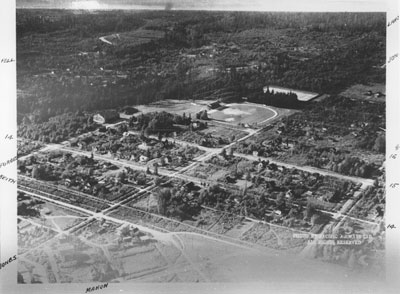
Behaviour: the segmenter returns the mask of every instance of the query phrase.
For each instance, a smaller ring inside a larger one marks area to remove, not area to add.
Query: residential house
[[[287,191],[287,193],[285,194],[285,198],[290,199],[292,196],[293,198],[293,192],[291,190]]]
[[[142,162],[147,162],[149,159],[147,156],[141,155],[140,154],[139,161]]]
[[[143,144],[138,145],[138,148],[142,150],[146,151],[150,148],[147,144],[146,142],[141,143]]]
[[[63,184],[67,187],[70,187],[72,182],[71,183],[71,179],[67,178],[66,180],[65,178],[65,183]]]
[[[367,92],[363,94],[367,96],[372,96],[373,94],[374,93],[370,90]]]
[[[262,171],[265,167],[264,163],[260,161],[257,165],[257,168],[258,172]]]
[[[123,242],[128,243],[132,241],[132,237],[130,236],[125,237],[123,238]]]

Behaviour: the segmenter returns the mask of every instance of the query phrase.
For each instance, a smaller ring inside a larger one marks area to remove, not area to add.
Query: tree
[[[154,180],[154,183],[156,187],[160,186],[162,182],[161,178],[160,177],[156,177]]]
[[[121,230],[121,236],[128,236],[130,233],[130,229],[128,225],[124,226]]]
[[[20,272],[18,272],[17,277],[17,282],[18,284],[22,284],[25,283],[22,275]]]
[[[246,175],[246,179],[247,181],[251,181],[251,174],[249,170],[248,170]]]
[[[165,189],[160,189],[156,192],[156,196],[157,202],[158,213],[162,215],[165,215],[166,213],[167,204],[171,197],[171,193],[170,189],[164,188]]]
[[[253,167],[253,163],[251,161],[243,160],[237,164],[237,172],[242,175],[248,171],[251,171]]]
[[[280,192],[277,197],[276,203],[277,207],[277,208],[282,209],[285,207],[285,194],[282,192]]]
[[[312,204],[310,203],[312,202],[308,202],[307,205],[307,206],[304,212],[304,219],[310,219],[314,213],[315,211],[315,210]]]
[[[156,162],[154,165],[154,175],[158,175],[158,165]]]
[[[385,136],[383,135],[379,135],[376,139],[373,147],[373,151],[383,153],[385,152],[386,145]]]
[[[208,120],[208,115],[207,110],[203,110],[200,114],[200,119],[204,120]]]
[[[146,127],[144,130],[144,133],[143,133],[145,137],[149,137],[151,133],[151,131],[150,127]]]
[[[143,141],[145,138],[145,126],[143,125],[141,129],[140,135],[140,139]]]
[[[313,226],[318,223],[319,218],[320,218],[319,214],[315,213],[314,213],[311,218],[311,225]]]
[[[224,148],[222,148],[220,155],[224,157],[225,159],[226,157],[226,149]]]
[[[121,171],[117,174],[116,179],[117,180],[120,182],[124,182],[126,178],[126,176],[125,172]]]
[[[31,173],[32,178],[36,179],[40,179],[42,176],[42,169],[40,167],[36,166],[34,166],[32,170],[32,175]]]

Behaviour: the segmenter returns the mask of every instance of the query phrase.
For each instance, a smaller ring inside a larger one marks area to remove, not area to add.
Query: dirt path
[[[270,232],[272,232],[275,236],[277,239],[278,246],[282,247],[280,246],[284,245],[282,243],[282,239],[280,237],[271,226],[270,228]]]
[[[59,226],[54,220],[55,219],[50,219],[52,223],[56,228],[56,229],[58,232],[62,232],[63,231]]]
[[[105,39],[104,35],[103,37],[98,38],[103,42],[110,45],[113,45],[113,43]]]
[[[184,243],[179,237],[179,235],[173,235],[173,238],[176,238],[182,247],[180,250],[182,254],[182,255],[189,263],[193,270],[195,270],[203,279],[203,281],[208,282],[210,282],[210,280],[202,271],[199,267],[199,265],[191,260],[191,258],[189,258],[185,252],[185,248]]]
[[[50,264],[52,269],[52,273],[54,274],[56,281],[56,283],[60,283],[61,281],[61,279],[59,275],[59,269],[57,265],[56,261],[54,257],[53,250],[49,250],[47,254],[48,255]]]

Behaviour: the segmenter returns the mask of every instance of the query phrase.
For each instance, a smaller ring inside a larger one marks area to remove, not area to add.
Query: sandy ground
[[[183,245],[183,249],[186,255],[197,268],[200,271],[208,278],[210,282],[301,282],[347,282],[372,281],[376,278],[367,274],[349,270],[347,268],[310,259],[306,259],[293,255],[287,255],[283,253],[275,253],[279,251],[267,251],[261,252],[254,250],[236,246],[202,237],[180,232],[178,235]]]
[[[90,257],[84,265],[67,267],[61,261],[61,256],[53,260],[43,253],[51,249],[46,246],[29,258],[29,262],[37,271],[51,263],[53,272],[57,272],[56,280],[64,281],[71,280],[75,282],[92,281],[91,268],[100,264],[108,264],[120,273],[110,278],[110,282],[115,278],[121,282],[261,282],[265,283],[284,282],[329,282],[333,281],[341,283],[348,281],[355,282],[374,281],[377,277],[357,271],[352,271],[348,268],[286,252],[255,245],[253,248],[194,233],[182,232],[178,233],[159,233],[148,242],[140,243],[125,249],[121,247],[111,253],[108,248],[111,241],[110,237],[101,244],[93,243],[93,238],[87,239],[81,235],[84,244],[80,251]],[[254,225],[245,222],[243,225],[234,227],[229,233],[237,238]],[[53,242],[52,250],[58,251],[57,237]],[[35,261],[33,256],[42,256]],[[45,274],[41,280],[45,280]]]

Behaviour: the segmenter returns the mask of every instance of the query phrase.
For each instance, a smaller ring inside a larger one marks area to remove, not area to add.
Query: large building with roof
[[[95,122],[100,124],[111,123],[118,119],[119,117],[119,113],[113,110],[105,110],[107,111],[102,111],[94,115],[93,120]]]

